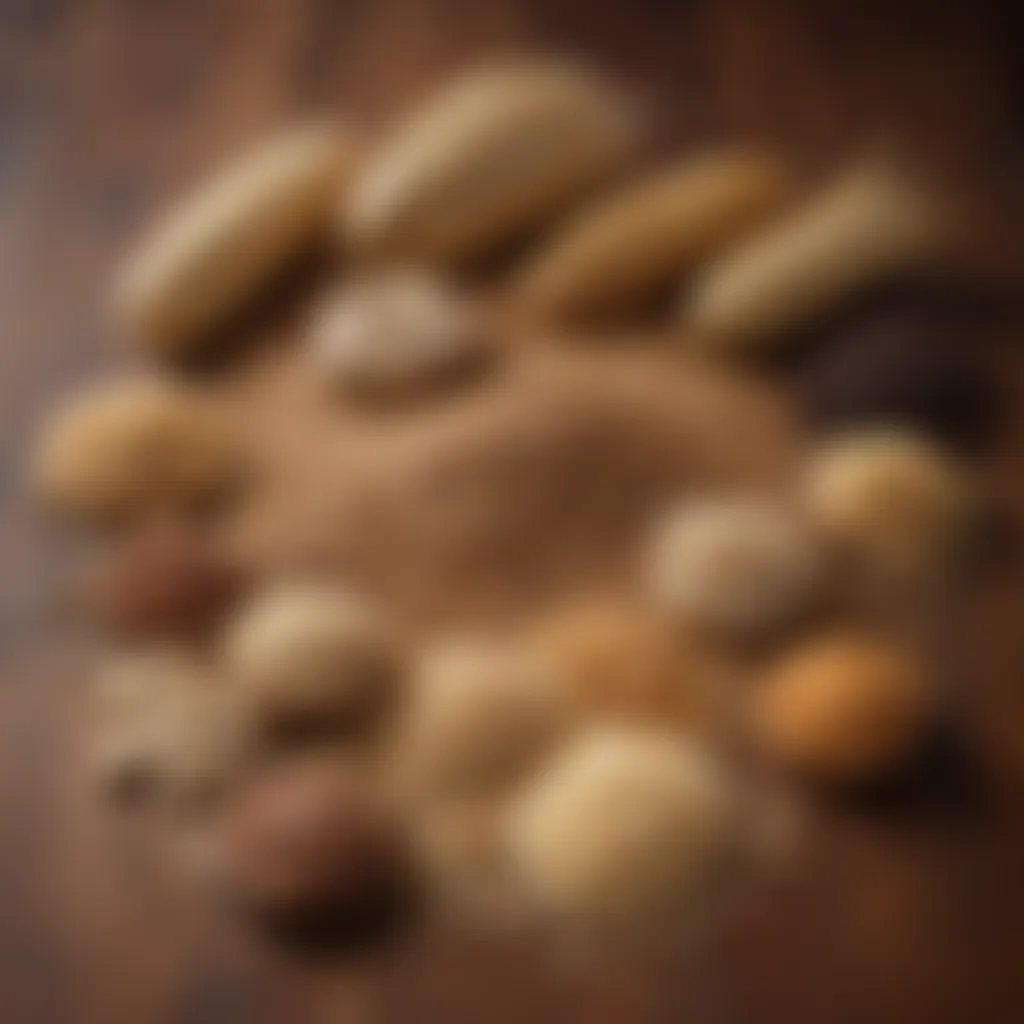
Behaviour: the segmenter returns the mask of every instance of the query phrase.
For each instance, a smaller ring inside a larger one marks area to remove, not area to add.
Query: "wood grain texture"
[[[965,189],[979,208],[975,270],[1004,289],[1020,284],[1018,195],[1024,127],[1023,18],[1013,2],[666,0],[337,0],[0,0],[0,387],[0,653],[0,1019],[11,1024],[198,1024],[329,1021],[639,1024],[686,1020],[709,1024],[959,1024],[998,1024],[1024,1018],[1024,803],[1024,652],[1021,648],[1024,579],[1019,564],[1005,564],[961,615],[965,647],[957,664],[973,771],[936,771],[930,798],[897,811],[824,809],[803,862],[715,942],[665,963],[630,963],[587,983],[543,965],[529,950],[439,936],[378,967],[304,968],[270,961],[227,932],[198,897],[171,879],[137,830],[106,817],[77,770],[81,697],[75,647],[50,612],[62,558],[59,544],[36,523],[21,496],[23,454],[42,411],[63,393],[127,360],[106,327],[101,303],[110,269],[144,222],[189,180],[297,112],[339,110],[378,124],[449,71],[481,56],[518,49],[568,50],[604,64],[654,106],[666,145],[725,138],[780,141],[813,162],[843,151],[866,132],[897,132]],[[984,470],[1013,522],[1024,525],[1021,319],[986,328],[1016,413]]]

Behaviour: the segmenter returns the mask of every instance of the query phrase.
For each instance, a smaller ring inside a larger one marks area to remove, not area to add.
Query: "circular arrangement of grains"
[[[147,356],[154,371],[102,385],[56,411],[37,448],[32,484],[42,506],[79,540],[69,605],[97,638],[90,764],[100,792],[160,817],[184,838],[180,867],[217,892],[226,911],[272,935],[396,937],[428,913],[455,915],[467,928],[541,924],[553,944],[680,940],[718,921],[780,862],[775,810],[880,781],[914,757],[947,700],[927,641],[953,588],[962,587],[981,502],[960,440],[975,444],[986,407],[980,370],[949,330],[934,341],[900,308],[902,283],[945,272],[961,218],[955,201],[904,161],[869,153],[814,182],[782,153],[740,145],[677,155],[667,167],[651,167],[638,110],[597,73],[565,61],[525,60],[487,65],[460,78],[387,131],[364,137],[337,124],[299,125],[244,157],[167,214],[128,262],[112,289],[118,330]],[[238,317],[311,251],[327,266],[288,344],[238,346]],[[788,378],[775,369],[799,350],[806,370]]]

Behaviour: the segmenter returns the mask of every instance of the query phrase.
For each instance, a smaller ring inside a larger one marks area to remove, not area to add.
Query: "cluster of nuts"
[[[217,542],[218,512],[244,496],[245,451],[210,394],[171,375],[102,388],[61,413],[39,450],[34,483],[46,505],[89,530],[92,547],[73,594],[111,646],[97,689],[96,765],[103,781],[139,793],[203,839],[203,866],[236,908],[288,933],[343,933],[397,920],[414,893],[477,906],[529,908],[564,931],[591,937],[678,933],[705,919],[758,859],[764,822],[718,738],[739,728],[767,764],[822,785],[852,785],[879,776],[911,752],[936,709],[937,689],[920,648],[868,625],[859,604],[879,592],[923,595],[950,577],[972,519],[974,495],[963,467],[886,405],[885,394],[850,405],[870,410],[878,429],[848,431],[814,451],[788,498],[743,494],[689,497],[653,523],[636,594],[578,601],[511,635],[412,641],[369,600],[332,580],[257,580]],[[500,290],[498,305],[526,321],[576,331],[623,319],[687,284],[680,308],[686,335],[703,351],[735,355],[775,347],[890,276],[925,265],[950,227],[940,203],[887,163],[868,160],[795,207],[788,168],[765,152],[722,150],[619,186],[639,136],[630,106],[588,71],[558,63],[526,62],[486,68],[456,83],[370,152],[332,127],[303,128],[239,164],[159,228],[117,284],[117,306],[124,328],[162,362],[175,364],[215,346],[219,329],[287,264],[340,226],[344,249],[362,272],[327,299],[311,331],[310,354],[337,390],[376,401],[436,386],[488,357],[496,315],[453,283],[469,263],[554,232]],[[731,671],[758,677],[734,686]],[[925,400],[925,420],[942,411]]]

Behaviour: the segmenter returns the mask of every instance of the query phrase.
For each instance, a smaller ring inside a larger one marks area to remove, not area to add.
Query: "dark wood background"
[[[153,210],[225,154],[298,111],[332,109],[375,123],[453,68],[493,52],[540,47],[584,55],[605,65],[658,109],[665,139],[682,144],[724,135],[773,139],[812,159],[838,152],[879,129],[901,132],[925,158],[963,183],[979,208],[973,271],[1009,296],[1022,280],[1017,202],[1024,152],[1024,20],[1012,3],[683,0],[287,0],[0,0],[0,651],[0,1020],[5,1024],[368,1021],[406,1022],[519,1021],[877,1024],[1006,1024],[1024,1019],[1024,578],[1010,557],[963,613],[964,728],[976,785],[938,777],[929,794],[895,811],[821,809],[810,848],[797,868],[714,942],[663,964],[624,964],[586,982],[501,944],[435,936],[385,965],[311,968],[277,962],[246,948],[90,797],[78,766],[80,690],[74,646],[50,611],[62,558],[58,542],[37,524],[21,498],[23,458],[39,415],[61,394],[123,359],[104,330],[101,299],[110,267]],[[1010,520],[1024,525],[1024,414],[1017,411],[983,469]],[[978,327],[1000,368],[1011,410],[1024,394],[1020,320],[1005,316]]]

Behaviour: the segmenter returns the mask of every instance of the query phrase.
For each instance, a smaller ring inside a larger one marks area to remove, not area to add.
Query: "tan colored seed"
[[[667,610],[691,626],[714,633],[738,636],[757,636],[791,623],[812,604],[821,575],[818,552],[809,531],[787,509],[747,497],[702,500],[673,511],[656,531],[648,558],[648,575],[651,592]]]
[[[619,99],[587,71],[562,63],[519,61],[486,66],[464,76],[432,98],[370,157],[344,210],[345,230],[357,250],[428,262],[459,263],[536,228],[578,200],[622,162],[631,145],[634,128]]]
[[[139,789],[158,799],[164,806],[175,811],[198,811],[221,797],[245,767],[253,751],[251,725],[233,688],[211,673],[210,669],[172,647],[123,652],[104,663],[94,691],[93,766],[102,784],[115,791]]]
[[[238,451],[222,419],[203,396],[186,387],[150,379],[137,379],[98,386],[59,411],[45,429],[32,467],[34,490],[45,504],[65,517],[93,526],[132,522],[150,513],[201,509],[224,496],[239,475]]]
[[[228,166],[200,190],[169,211],[134,254],[115,283],[115,312],[127,333],[155,355],[171,358],[187,355],[210,340],[214,330],[249,301],[301,252],[327,237],[330,214],[345,183],[354,157],[354,147],[345,135],[329,125],[312,125],[290,130]]]
[[[952,460],[926,440],[897,431],[878,431],[844,437],[824,447],[811,462],[806,479],[806,500],[812,517],[854,567],[880,578],[933,578],[951,565],[970,519],[974,501],[968,479]]]
[[[775,222],[711,266],[695,284],[683,305],[687,325],[703,344],[726,350],[750,351],[787,338],[887,276],[931,261],[945,228],[941,214],[920,187],[885,165],[871,163],[857,166],[789,216]]]
[[[486,329],[476,305],[427,273],[406,272],[394,273],[356,283],[332,296],[319,313],[312,337],[313,357],[330,382],[348,391],[370,397],[410,393],[454,377],[481,361],[485,355]]]
[[[738,835],[734,792],[725,774],[712,758],[693,744],[644,732],[606,729],[585,733],[565,750],[513,808],[509,829],[512,857],[538,902],[565,924],[611,939],[647,933],[680,933],[700,923],[721,894]]]
[[[691,730],[709,724],[716,704],[716,690],[710,669],[692,641],[660,616],[632,602],[591,599],[562,609],[542,623],[533,640],[541,656],[550,660],[562,684],[568,687],[582,713],[600,718],[623,720],[669,730]]]
[[[397,736],[395,774],[403,791],[414,796],[443,800],[502,793],[519,784],[547,754],[569,724],[566,698],[544,665],[527,654],[500,644],[466,641],[445,643],[427,652],[414,681],[404,719]]]
[[[257,595],[228,626],[224,644],[225,665],[242,692],[255,718],[270,727],[338,726],[361,736],[373,731],[393,704],[401,673],[401,660],[395,636],[374,609],[353,593],[332,586],[294,582]]]
[[[779,161],[757,152],[725,151],[687,161],[615,193],[578,217],[527,267],[520,286],[522,305],[537,314],[569,321],[622,312],[675,283],[757,225],[781,203],[788,183]]]

